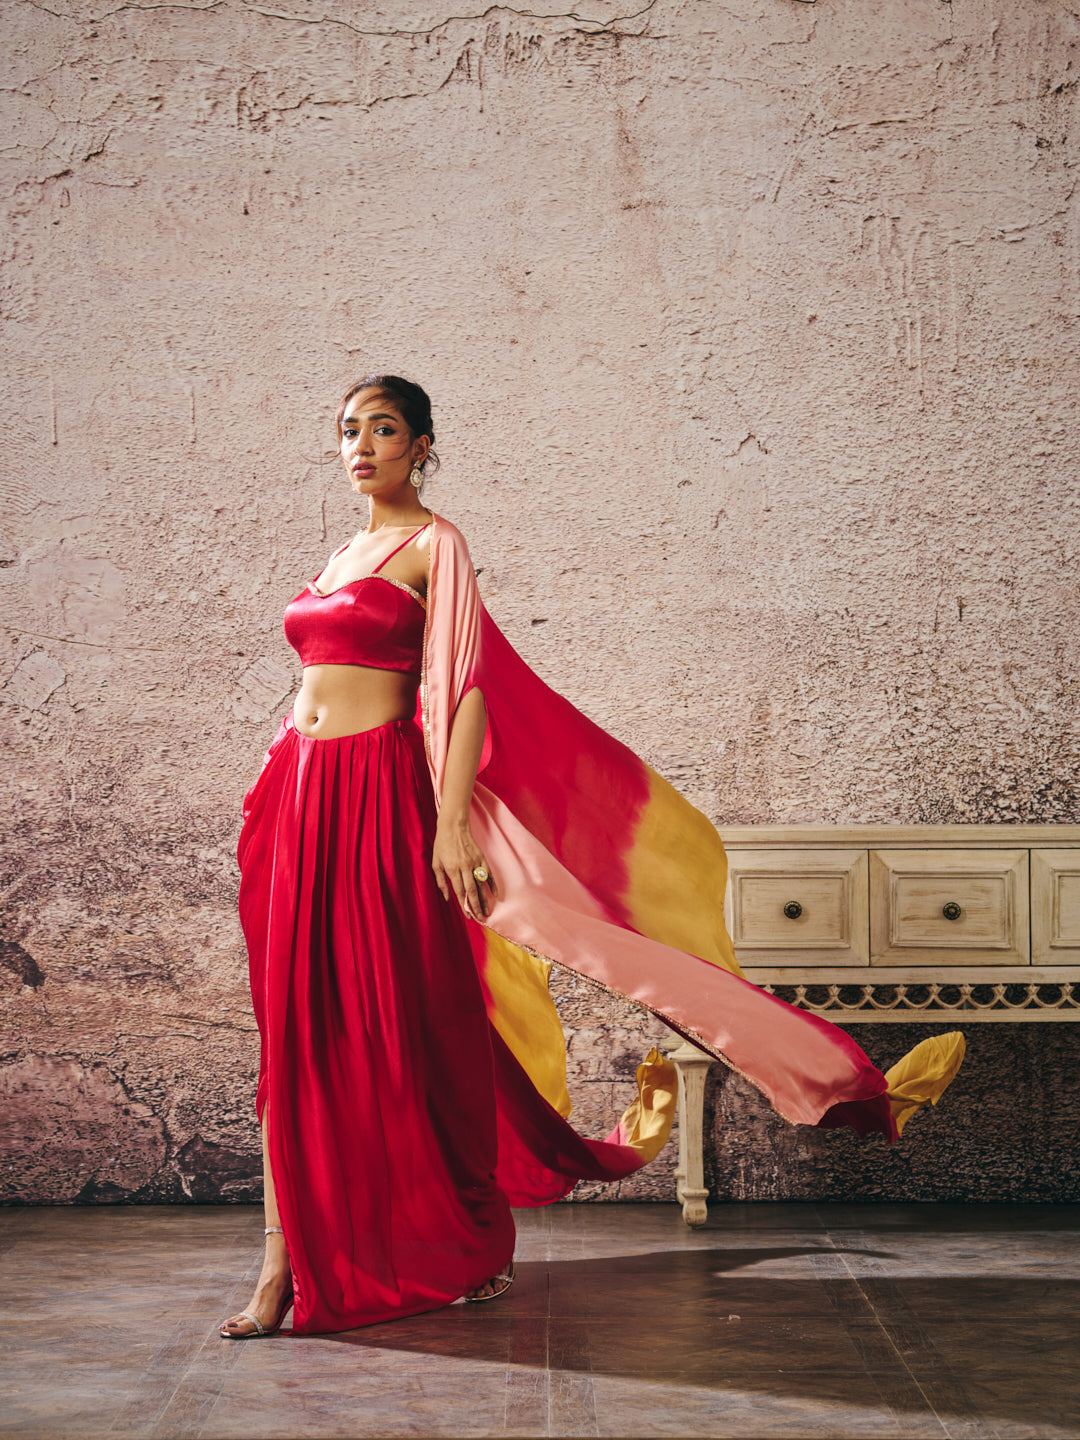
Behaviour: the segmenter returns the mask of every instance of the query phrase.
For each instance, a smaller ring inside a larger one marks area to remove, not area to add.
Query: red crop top
[[[390,558],[422,533],[424,526],[396,549],[373,572],[323,595],[312,582],[285,608],[284,629],[289,644],[297,651],[303,665],[352,665],[420,674],[426,607],[423,598],[408,585],[378,573]]]

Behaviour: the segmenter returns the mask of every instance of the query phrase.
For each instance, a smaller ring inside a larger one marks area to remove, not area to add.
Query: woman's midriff
[[[305,668],[301,687],[293,707],[293,724],[298,732],[311,738],[335,739],[373,729],[396,720],[412,719],[415,714],[419,677],[415,674],[348,665],[314,665]]]

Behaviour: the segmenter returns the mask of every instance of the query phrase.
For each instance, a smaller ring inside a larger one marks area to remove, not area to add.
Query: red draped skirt
[[[430,865],[437,814],[420,729],[410,720],[335,740],[305,738],[286,719],[267,754],[261,774],[246,797],[238,855],[241,867],[240,916],[249,952],[251,987],[262,1046],[256,1109],[266,1121],[270,1163],[295,1282],[294,1333],[349,1329],[446,1305],[501,1270],[514,1251],[513,1204],[546,1204],[567,1193],[578,1178],[617,1180],[641,1164],[628,1146],[584,1140],[543,1100],[490,1024],[465,920],[456,902],[442,900]]]

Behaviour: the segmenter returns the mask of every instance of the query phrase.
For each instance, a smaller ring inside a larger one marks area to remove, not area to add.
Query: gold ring
[[[483,883],[489,880],[489,872],[485,865],[481,865],[474,868],[472,873],[477,882]]]

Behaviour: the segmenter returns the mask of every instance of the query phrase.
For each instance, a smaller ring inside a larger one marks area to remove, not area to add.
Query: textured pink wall
[[[657,1],[630,21],[608,0],[528,19],[505,8],[458,20],[420,1],[145,6],[10,2],[4,15],[5,360],[0,708],[6,748],[2,875],[5,1111],[25,1138],[3,1181],[16,1199],[250,1193],[255,1046],[234,904],[238,806],[297,676],[279,627],[282,605],[361,519],[326,452],[334,398],[356,372],[383,365],[415,374],[432,390],[444,469],[429,498],[468,533],[491,610],[536,669],[659,768],[718,821],[1080,820],[1076,786],[1078,255],[1077,5],[1043,0]],[[560,983],[580,1112],[598,1128],[625,1101],[627,1075],[645,1040],[633,1016]],[[664,1193],[662,1163],[626,1193]]]

